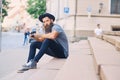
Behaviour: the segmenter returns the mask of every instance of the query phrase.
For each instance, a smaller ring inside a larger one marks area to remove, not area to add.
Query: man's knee
[[[46,39],[42,42],[45,43],[49,43],[53,41],[54,40],[48,39]]]
[[[36,46],[35,42],[34,42],[30,44],[30,48],[35,48]]]

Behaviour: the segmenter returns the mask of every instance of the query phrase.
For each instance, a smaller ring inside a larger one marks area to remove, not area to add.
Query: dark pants
[[[39,60],[45,53],[51,56],[58,58],[66,58],[64,54],[64,52],[63,48],[60,44],[53,40],[49,39],[46,39],[42,42],[35,42],[31,43],[30,48],[28,60],[29,63],[29,60],[33,59],[33,60],[38,62]],[[37,47],[39,50],[39,51],[37,55],[35,57]]]

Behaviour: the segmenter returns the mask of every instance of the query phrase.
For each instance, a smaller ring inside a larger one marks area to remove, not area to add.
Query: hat
[[[54,22],[55,18],[52,14],[48,13],[46,13],[44,14],[39,16],[39,20],[42,22],[43,22],[42,19],[46,17],[51,18],[49,19],[53,19]]]

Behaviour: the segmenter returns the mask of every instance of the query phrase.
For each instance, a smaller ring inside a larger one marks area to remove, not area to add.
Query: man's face
[[[44,27],[47,28],[53,23],[53,20],[48,17],[46,17],[42,19],[43,21]]]

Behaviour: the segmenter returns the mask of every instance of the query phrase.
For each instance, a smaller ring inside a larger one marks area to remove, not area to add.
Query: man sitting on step
[[[69,49],[67,48],[69,48],[68,44],[68,40],[66,35],[64,31],[61,27],[60,25],[56,24],[54,24],[55,17],[51,14],[50,13],[46,13],[44,14],[39,16],[39,20],[43,23],[44,29],[43,29],[45,33],[43,34],[39,34],[37,33],[33,35],[29,35],[33,38],[37,40],[36,41],[32,43],[31,43],[30,47],[29,54],[27,62],[20,71],[27,71],[25,70],[33,69],[37,67],[37,64],[40,59],[45,53],[51,56],[58,58],[65,58],[65,59],[67,58],[69,54],[68,53]],[[38,47],[39,51],[36,55],[36,50]]]

